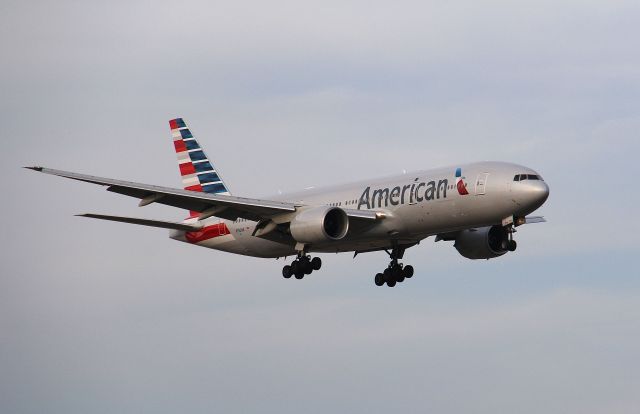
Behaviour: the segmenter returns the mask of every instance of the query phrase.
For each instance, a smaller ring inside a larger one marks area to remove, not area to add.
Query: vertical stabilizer
[[[184,189],[192,191],[211,193],[221,195],[230,195],[228,188],[213,165],[210,161],[182,118],[177,118],[169,121],[179,165],[179,169],[182,179]]]

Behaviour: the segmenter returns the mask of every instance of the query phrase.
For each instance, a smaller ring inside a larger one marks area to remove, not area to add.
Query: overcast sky
[[[638,189],[640,138],[640,4],[636,1],[426,1],[414,2],[330,1],[315,2],[3,1],[0,5],[0,117],[4,139],[0,173],[3,224],[0,239],[0,411],[4,413],[325,413],[329,412],[548,413],[637,413],[640,406],[640,310]],[[95,212],[178,220],[185,212],[163,206],[137,207],[137,200],[105,192],[103,188],[39,174],[18,167],[34,164],[179,188],[180,183],[167,120],[184,116],[236,195],[263,196],[310,186],[482,160],[521,162],[539,171],[550,185],[552,195],[540,211],[549,222],[519,228],[517,252],[492,261],[470,261],[460,257],[450,243],[427,241],[407,252],[404,260],[417,268],[415,277],[393,289],[375,287],[372,276],[389,262],[384,253],[323,255],[323,269],[301,281],[281,278],[282,261],[248,258],[182,244],[168,239],[166,231],[72,217],[76,213]]]

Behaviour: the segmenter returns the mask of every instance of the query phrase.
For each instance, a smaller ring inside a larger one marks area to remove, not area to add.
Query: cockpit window
[[[542,178],[540,176],[531,174],[518,174],[514,176],[514,181],[534,180],[542,180]]]

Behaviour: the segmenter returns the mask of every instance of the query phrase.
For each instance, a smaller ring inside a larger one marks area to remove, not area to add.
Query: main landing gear
[[[312,274],[312,271],[320,269],[322,264],[321,259],[318,257],[311,258],[309,255],[300,254],[297,259],[292,262],[291,265],[285,265],[282,270],[283,277],[289,279],[291,276],[295,276],[296,279],[302,279],[306,275]]]
[[[405,265],[398,263],[398,259],[402,259],[405,249],[400,247],[395,247],[391,252],[387,251],[391,259],[391,261],[387,268],[381,273],[377,273],[375,276],[374,281],[377,286],[382,286],[386,283],[390,287],[394,287],[396,283],[400,283],[407,279],[412,277],[414,273],[414,268],[410,265]]]

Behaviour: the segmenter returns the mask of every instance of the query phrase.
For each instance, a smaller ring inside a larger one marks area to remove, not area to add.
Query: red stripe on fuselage
[[[198,231],[192,232],[186,232],[185,235],[186,239],[191,243],[196,243],[200,242],[214,238],[230,234],[229,230],[225,223],[212,224],[214,225],[207,226],[202,229]]]

